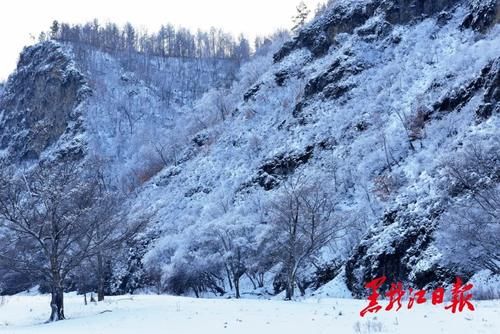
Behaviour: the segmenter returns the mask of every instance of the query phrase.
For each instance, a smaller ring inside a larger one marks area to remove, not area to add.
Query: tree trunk
[[[264,273],[259,273],[258,276],[258,286],[259,288],[263,288],[264,286]]]
[[[230,271],[226,264],[225,263],[225,268],[228,279],[229,285],[230,286],[230,290],[233,290],[233,288],[231,276]]]
[[[236,274],[234,280],[233,284],[234,282],[235,292],[236,296],[235,296],[238,300],[240,297],[240,292],[239,281],[240,281],[239,277],[237,278]]]
[[[49,321],[52,322],[56,321],[63,320],[65,319],[64,314],[64,298],[63,291],[62,287],[58,286],[60,287],[53,287],[51,294],[51,304],[50,302],[51,310],[51,315]]]
[[[104,300],[104,284],[105,286],[104,278],[103,257],[100,251],[97,255],[97,269],[98,283],[97,290],[98,300],[99,302]]]
[[[291,300],[293,296],[293,282],[291,285],[290,282],[287,282],[286,293],[285,300]]]
[[[287,300],[291,300],[293,298],[294,294],[295,275],[295,271],[292,269],[288,269],[287,272],[287,278],[286,295],[285,299]]]
[[[257,288],[257,286],[254,280],[250,274],[246,273],[247,276],[251,282],[253,286],[253,289],[256,290]]]
[[[305,295],[305,288],[298,279],[296,282],[297,283],[297,287],[298,287],[302,297],[303,296]]]

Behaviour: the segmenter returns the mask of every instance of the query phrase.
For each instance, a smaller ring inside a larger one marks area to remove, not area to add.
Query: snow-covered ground
[[[87,334],[100,333],[175,333],[233,333],[244,334],[285,333],[289,334],[298,333],[318,334],[325,333],[500,333],[500,300],[490,301],[474,301],[477,310],[453,314],[442,307],[433,306],[429,303],[422,305],[416,305],[410,310],[401,310],[397,312],[381,312],[361,318],[358,312],[367,305],[365,301],[348,299],[312,298],[297,302],[290,302],[274,300],[197,299],[180,297],[144,295],[108,297],[106,301],[98,304],[83,305],[83,297],[68,293],[66,297],[66,313],[69,320],[48,324],[43,323],[49,316],[49,296],[20,296],[4,297],[0,307],[0,333],[62,333],[66,334],[83,333]]]

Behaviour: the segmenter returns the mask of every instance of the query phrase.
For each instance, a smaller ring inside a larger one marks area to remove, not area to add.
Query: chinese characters
[[[359,312],[362,318],[368,313],[376,313],[384,308],[386,312],[392,310],[399,311],[403,306],[403,296],[407,295],[407,308],[410,309],[416,304],[422,304],[427,301],[426,294],[428,293],[424,290],[415,290],[410,287],[408,291],[404,291],[402,283],[392,283],[389,289],[385,294],[388,299],[388,303],[385,308],[378,303],[378,299],[381,295],[379,292],[380,287],[386,282],[387,278],[385,276],[375,279],[367,283],[365,287],[371,290],[371,294],[368,298],[368,306]],[[461,279],[457,277],[451,292],[452,294],[450,304],[445,306],[445,309],[450,310],[452,313],[461,312],[466,308],[474,312],[475,308],[471,302],[472,296],[470,291],[474,286],[469,283],[464,285]],[[432,305],[444,304],[445,289],[441,286],[431,292],[431,299]]]

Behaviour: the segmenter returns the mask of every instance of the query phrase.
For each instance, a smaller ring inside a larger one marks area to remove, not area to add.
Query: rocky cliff
[[[194,231],[202,231],[216,211],[216,221],[231,223],[235,215],[244,215],[257,220],[255,202],[264,203],[274,197],[283,182],[295,174],[311,179],[322,177],[336,192],[337,218],[366,230],[360,233],[353,250],[345,252],[345,283],[355,296],[365,295],[364,283],[385,274],[391,282],[400,281],[419,288],[449,282],[458,274],[468,279],[476,270],[467,265],[451,264],[445,260],[440,249],[437,231],[443,220],[467,194],[448,191],[447,166],[475,146],[489,152],[498,151],[498,62],[498,3],[494,1],[367,1],[337,1],[320,17],[313,21],[275,53],[272,64],[261,76],[232,92],[237,102],[231,124],[204,130],[203,141],[195,141],[187,159],[180,164],[161,173],[154,187],[145,187],[143,194],[153,201],[150,207],[166,236],[148,255],[150,262],[160,261],[166,252],[173,255],[167,268],[170,273],[187,254],[188,249],[172,242],[172,234],[189,244]],[[483,177],[489,180],[485,188],[494,189],[498,183],[499,157],[491,153],[491,168]],[[164,192],[177,199],[174,204],[161,200]],[[219,212],[216,203],[232,203]],[[144,203],[139,196],[135,212]],[[342,247],[337,247],[337,256],[342,257]]]
[[[21,55],[16,73],[10,77],[6,85],[4,94],[0,100],[0,149],[4,162],[10,162],[33,161],[41,158],[42,153],[50,151],[54,154],[63,156],[72,155],[76,157],[83,155],[85,144],[80,137],[83,133],[83,124],[79,107],[82,103],[91,93],[84,77],[76,68],[73,60],[60,46],[52,42],[47,42],[27,48]]]

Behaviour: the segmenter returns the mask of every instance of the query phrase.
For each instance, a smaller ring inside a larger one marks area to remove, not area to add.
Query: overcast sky
[[[43,30],[47,30],[54,19],[70,23],[83,23],[95,18],[102,22],[114,22],[120,25],[128,21],[139,27],[143,27],[150,31],[156,31],[161,24],[170,23],[194,29],[198,28],[207,29],[212,26],[219,27],[234,34],[244,33],[253,39],[257,35],[266,35],[280,28],[291,28],[291,18],[296,12],[295,8],[300,0],[115,0],[81,0],[77,1],[61,0],[3,0],[0,5],[0,81],[5,80],[14,69],[20,52],[24,46],[33,43],[33,38],[29,35],[36,36]],[[326,0],[304,0],[310,9],[314,9],[318,3],[322,3]]]

